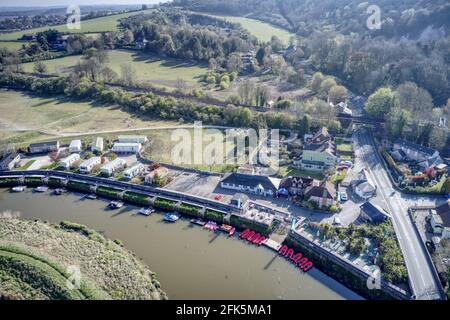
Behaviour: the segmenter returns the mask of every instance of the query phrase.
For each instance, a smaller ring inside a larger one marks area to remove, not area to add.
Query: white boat
[[[23,192],[26,188],[26,186],[15,186],[17,187],[13,187],[11,190],[14,192]]]
[[[148,216],[153,213],[155,212],[155,210],[151,208],[142,208],[139,210],[139,214],[143,215]]]
[[[113,209],[118,209],[122,207],[123,207],[124,203],[121,201],[111,201],[109,205],[110,208]]]
[[[38,187],[37,187],[33,190],[36,192],[46,192],[49,188],[46,186],[40,186]]]
[[[179,221],[180,215],[176,213],[167,213],[164,217],[164,221],[168,222],[172,222],[172,223],[177,221],[178,219]]]
[[[93,200],[97,199],[97,195],[93,194],[90,194],[85,197],[88,199]]]

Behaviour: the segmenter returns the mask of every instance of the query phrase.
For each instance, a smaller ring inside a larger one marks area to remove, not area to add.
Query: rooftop
[[[363,204],[359,207],[375,222],[379,222],[383,221],[387,218],[390,218],[390,216],[385,210],[369,201],[368,201]]]
[[[403,148],[411,149],[416,150],[421,153],[426,154],[430,156],[434,155],[437,151],[434,149],[420,145],[417,144],[406,140],[401,139],[397,139],[394,143],[396,145],[398,145]]]
[[[260,185],[266,190],[273,190],[275,193],[278,189],[279,185],[279,179],[271,178],[271,177],[256,175],[252,175],[237,173],[229,173],[223,178],[221,182],[229,184],[248,186],[254,188]]]
[[[436,212],[442,219],[444,228],[445,227],[450,227],[450,200],[447,201],[447,202],[441,205],[436,208]]]

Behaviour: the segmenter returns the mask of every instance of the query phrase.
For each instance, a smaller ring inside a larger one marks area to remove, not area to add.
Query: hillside
[[[166,297],[153,273],[118,242],[109,240],[96,232],[79,225],[68,222],[63,222],[58,226],[35,221],[27,221],[9,218],[0,218],[0,297],[11,299],[56,299],[60,300],[85,299],[143,299],[158,300]],[[79,270],[80,278],[79,286],[71,289],[67,285],[67,280],[72,281]]]
[[[334,30],[341,33],[348,34],[352,32],[367,33],[366,22],[369,15],[366,11],[369,5],[374,4],[380,6],[383,27],[377,35],[417,37],[430,27],[436,30],[442,28],[441,32],[449,35],[450,25],[449,15],[450,11],[450,4],[445,0],[428,1],[420,0],[395,1],[389,0],[366,1],[354,0],[324,0],[319,2],[312,0],[253,0],[245,1],[231,0],[227,1],[213,0],[174,0],[174,5],[205,12],[219,12],[226,14],[251,17],[260,19],[283,27],[304,36],[316,31]]]

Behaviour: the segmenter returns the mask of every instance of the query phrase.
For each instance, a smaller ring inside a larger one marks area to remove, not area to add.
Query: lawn
[[[92,33],[101,32],[114,31],[118,30],[118,21],[123,18],[138,14],[140,14],[136,12],[132,12],[130,13],[126,13],[97,18],[84,21],[81,21],[81,30],[75,30],[77,29],[72,30],[68,29],[66,25],[51,26],[47,26],[33,29],[26,30],[0,35],[0,41],[5,40],[16,40],[20,38],[23,34],[30,33],[34,33],[41,32],[48,29],[52,28],[64,33]],[[152,9],[144,11],[147,13],[151,12]]]
[[[255,19],[241,17],[231,16],[217,16],[234,23],[238,23],[261,41],[265,42],[270,41],[271,37],[274,35],[278,37],[282,40],[284,44],[288,45],[290,38],[295,35],[288,31],[265,22],[260,21]]]
[[[291,167],[281,167],[279,171],[279,174],[283,177],[291,176],[306,177],[310,177],[318,180],[322,180],[324,179],[324,175],[320,172],[309,171],[301,170]]]
[[[160,126],[175,125],[177,122],[159,121],[133,116],[114,105],[108,106],[100,105],[84,102],[75,102],[65,99],[41,98],[18,92],[12,91],[0,90],[0,133],[4,130],[9,133],[4,136],[0,135],[0,140],[5,140],[9,142],[22,145],[34,141],[48,139],[58,134],[87,134],[91,131],[101,131],[122,130]]]
[[[113,70],[120,75],[121,71],[121,64],[130,63],[136,72],[137,80],[151,83],[157,85],[176,88],[178,79],[183,80],[189,86],[197,86],[202,77],[207,72],[207,67],[205,66],[176,59],[162,59],[152,55],[136,51],[124,50],[114,50],[109,52],[109,59],[108,66]],[[45,61],[49,73],[63,73],[68,71],[78,63],[83,58],[78,55],[76,56],[69,56]],[[27,63],[22,65],[25,72],[33,72],[34,63]]]
[[[0,48],[7,48],[12,51],[19,51],[22,47],[22,46],[27,44],[27,42],[23,42],[7,41],[0,41]]]

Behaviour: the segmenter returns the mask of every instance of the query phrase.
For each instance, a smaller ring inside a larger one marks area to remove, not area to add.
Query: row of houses
[[[336,203],[336,191],[333,184],[326,181],[320,182],[311,178],[295,177],[288,177],[281,179],[266,176],[238,173],[229,173],[224,176],[219,185],[225,189],[236,191],[240,193],[248,193],[263,196],[277,197],[280,196],[299,196],[309,201],[316,203],[319,208],[327,208]]]

